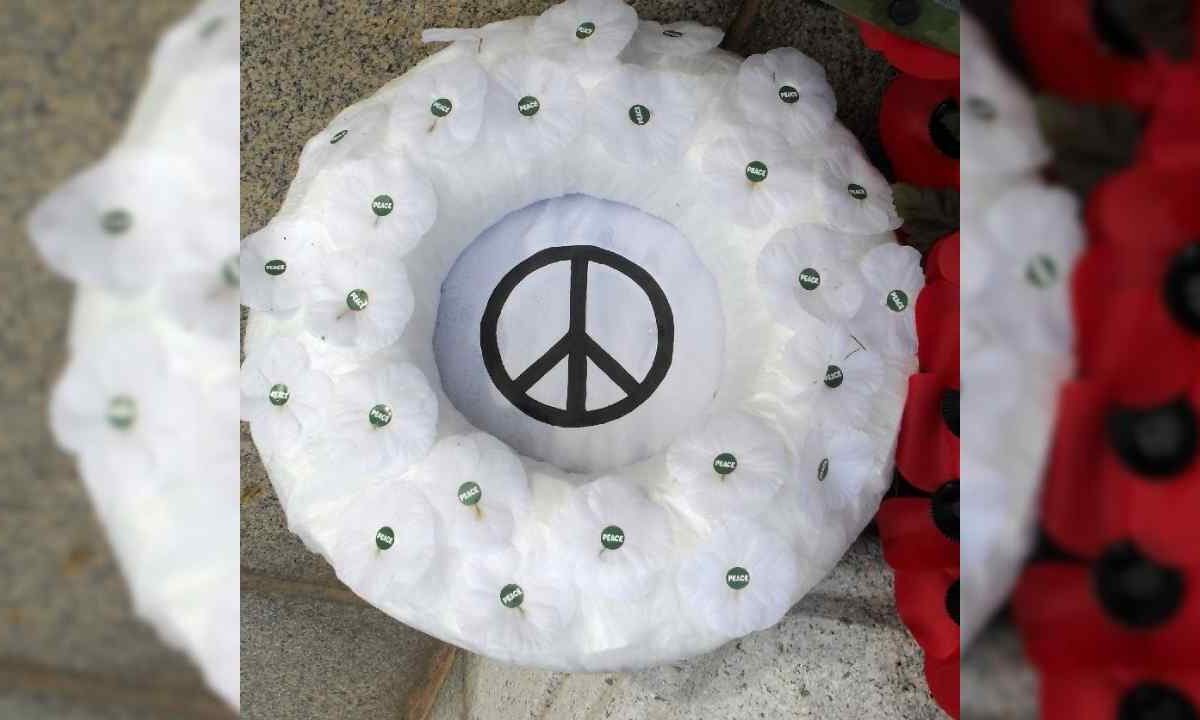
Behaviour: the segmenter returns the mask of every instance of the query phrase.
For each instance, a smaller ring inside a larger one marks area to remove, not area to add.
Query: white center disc
[[[479,428],[497,436],[523,454],[579,473],[598,473],[656,455],[700,417],[717,391],[724,355],[724,323],[716,282],[681,233],[671,224],[629,206],[578,194],[537,203],[509,215],[480,235],[458,259],[443,285],[434,342],[436,359],[445,392],[460,412]]]

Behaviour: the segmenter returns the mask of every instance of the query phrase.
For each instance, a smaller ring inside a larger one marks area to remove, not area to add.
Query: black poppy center
[[[1183,575],[1175,569],[1161,565],[1145,555],[1132,542],[1120,542],[1109,546],[1093,566],[1093,583],[1100,603],[1113,619],[1129,627],[1144,629],[1161,625],[1172,617],[1181,603],[1184,587]]]
[[[959,437],[959,421],[960,391],[952,388],[944,391],[941,397],[940,404],[941,415],[949,430],[955,437]]]
[[[935,525],[942,534],[948,538],[957,541],[959,537],[960,517],[960,485],[959,480],[952,480],[945,483],[933,494],[931,503],[933,520]]]
[[[1122,11],[1118,8],[1118,4],[1126,0],[1094,0],[1092,4],[1092,23],[1094,31],[1104,46],[1117,55],[1125,58],[1136,59],[1144,56],[1145,50],[1141,42],[1135,33],[1128,25]]]
[[[1147,409],[1116,409],[1109,414],[1107,426],[1109,441],[1118,456],[1126,466],[1150,480],[1165,479],[1186,469],[1194,460],[1197,449],[1197,420],[1195,411],[1183,397],[1161,406]]]
[[[1183,693],[1167,685],[1156,683],[1143,683],[1132,688],[1122,697],[1118,712],[1118,720],[1198,720],[1198,715],[1194,705]]]
[[[960,113],[957,101],[953,98],[947,98],[936,106],[930,116],[929,125],[929,132],[932,143],[943,154],[954,159],[959,159],[959,119]]]
[[[1165,303],[1174,320],[1193,333],[1200,334],[1200,240],[1187,247],[1173,258],[1167,272],[1164,285]]]

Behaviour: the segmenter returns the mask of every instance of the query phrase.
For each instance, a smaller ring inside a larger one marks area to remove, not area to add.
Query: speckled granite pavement
[[[925,693],[921,656],[894,613],[891,580],[875,538],[863,538],[827,580],[774,628],[689,662],[630,674],[569,674],[522,670],[461,653],[435,707],[434,718],[515,719],[789,717],[923,720],[944,717]],[[405,692],[422,679],[422,663],[436,643],[362,604],[340,586],[329,567],[287,531],[279,504],[244,432],[242,532],[243,562],[243,711],[245,718],[399,718]],[[263,226],[277,210],[294,175],[301,145],[341,110],[400,74],[438,47],[419,44],[420,30],[437,26],[475,27],[498,19],[538,13],[550,4],[547,0],[416,0],[407,12],[388,2],[315,3],[279,0],[242,0],[242,234]],[[839,116],[878,161],[875,121],[881,93],[892,73],[882,58],[865,49],[847,20],[818,2],[768,0],[748,39],[750,54],[791,43],[824,64],[839,99]],[[738,0],[639,0],[632,3],[642,17],[662,20],[693,19],[726,28],[738,8]]]
[[[47,394],[62,365],[72,291],[69,284],[51,275],[41,264],[23,231],[26,214],[35,202],[70,175],[102,156],[118,135],[147,71],[150,52],[159,33],[191,6],[191,0],[60,0],[5,0],[0,5],[0,499],[0,718],[16,720],[138,720],[168,717],[181,719],[233,717],[204,688],[200,676],[184,657],[162,646],[152,629],[134,618],[124,586],[70,458],[56,450],[46,422]]]

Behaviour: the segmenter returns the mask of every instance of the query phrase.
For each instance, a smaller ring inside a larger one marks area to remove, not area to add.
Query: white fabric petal
[[[475,557],[462,568],[459,587],[454,595],[455,617],[462,633],[470,644],[501,659],[544,650],[566,631],[578,608],[577,594],[568,568],[547,553],[521,557],[514,552],[498,552],[482,557]]]
[[[430,182],[401,157],[391,156],[386,159],[358,159],[339,163],[318,174],[304,200],[306,209],[316,213],[327,230],[334,246],[340,250],[355,249],[370,252],[386,252],[402,256],[413,248],[434,223],[437,215],[437,197]]]
[[[870,349],[886,357],[907,358],[916,353],[916,330],[915,325],[916,303],[924,282],[920,252],[914,248],[887,242],[871,250],[861,259],[860,270],[865,286],[863,305],[851,324],[851,328]]]
[[[700,625],[729,638],[737,637],[770,627],[780,621],[795,600],[799,587],[799,558],[781,537],[750,522],[733,520],[717,529],[680,568],[677,578],[682,608]]]
[[[421,493],[410,487],[389,484],[371,488],[347,507],[341,518],[338,537],[330,560],[338,571],[338,577],[358,594],[377,602],[411,591],[428,574],[438,553],[435,515],[429,503]]]
[[[325,229],[320,223],[294,216],[278,217],[265,227],[245,239],[240,256],[239,281],[241,285],[241,303],[255,309],[272,311],[293,309],[308,300],[323,265],[323,254],[331,249],[331,243]]]
[[[876,394],[883,387],[885,373],[882,359],[874,352],[863,347],[854,336],[841,326],[829,326],[816,336],[796,334],[785,348],[785,360],[791,379],[795,384],[792,401],[808,408],[815,422],[834,422],[852,427],[861,427],[866,423]]]
[[[805,442],[799,476],[799,481],[806,490],[816,489],[825,508],[837,512],[848,510],[857,510],[862,503],[864,494],[869,487],[870,475],[873,469],[875,447],[869,436],[856,429],[831,423],[824,423],[813,428]]]
[[[387,103],[367,101],[353,105],[338,114],[329,125],[306,143],[299,160],[299,166],[301,174],[351,159],[371,156],[378,153],[387,146],[389,111]]]
[[[345,479],[385,472],[400,472],[422,459],[433,445],[437,416],[437,398],[420,370],[409,364],[390,364],[337,377],[331,406],[314,427],[314,439],[320,443],[315,449],[319,466],[333,475],[324,479],[339,484]]]
[[[689,57],[706,53],[718,47],[724,36],[723,30],[692,21],[680,21],[665,24],[650,20],[644,20],[639,23],[630,49],[639,56],[647,54],[654,54],[678,57]]]
[[[588,116],[591,130],[613,157],[626,163],[655,165],[679,161],[689,142],[696,119],[694,102],[687,96],[687,88],[663,72],[644,70],[631,65],[610,74],[591,94]]]
[[[861,238],[848,236],[817,225],[802,225],[781,231],[764,247],[758,262],[758,279],[767,302],[777,321],[799,329],[803,326],[802,318],[806,315],[823,322],[848,319],[856,313],[861,305],[863,292],[856,265],[851,259]]]
[[[610,476],[598,479],[574,490],[551,524],[551,545],[563,548],[577,579],[581,592],[589,596],[596,594],[619,600],[630,600],[645,597],[660,584],[668,556],[663,550],[673,541],[668,516],[664,508],[650,500],[645,493],[626,479]]]
[[[575,78],[562,66],[535,56],[515,56],[492,68],[493,89],[489,96],[489,122],[486,129],[490,137],[504,144],[515,159],[527,161],[565,148],[581,134],[585,123],[583,110],[587,102],[586,94]]]
[[[404,145],[414,152],[418,151],[446,158],[460,155],[475,143],[483,120],[488,89],[488,75],[477,62],[467,59],[458,59],[431,67],[423,72],[407,76],[393,100],[389,122],[390,142]]]
[[[313,287],[305,318],[308,331],[319,339],[337,346],[353,347],[366,352],[380,350],[396,342],[403,333],[414,308],[414,298],[403,263],[392,254],[346,251],[326,257],[319,282]]]
[[[666,460],[668,472],[677,484],[672,489],[672,499],[682,507],[710,521],[734,515],[755,516],[764,510],[791,476],[792,463],[782,439],[767,422],[755,416],[740,412],[716,417],[694,434],[682,437],[668,449]]]
[[[535,21],[530,39],[530,48],[534,52],[570,63],[592,63],[616,58],[629,43],[637,28],[638,20],[636,11],[621,0],[568,0],[546,9]]]
[[[311,368],[308,353],[302,344],[292,338],[281,336],[248,354],[242,366],[241,379],[241,417],[250,423],[259,452],[266,458],[296,450],[306,428],[314,425],[328,406],[333,392],[333,383],[327,375]]]
[[[814,194],[820,205],[824,222],[834,229],[853,234],[874,234],[896,229],[903,223],[894,206],[892,191],[886,179],[867,160],[859,151],[842,145],[835,151],[815,161],[815,174]]]
[[[523,465],[515,453],[500,441],[484,433],[450,437],[440,441],[417,470],[417,479],[441,519],[450,545],[471,553],[489,552],[510,544],[516,528],[529,510],[531,494]]]
[[[832,126],[836,109],[836,98],[826,79],[824,68],[808,56],[793,48],[784,47],[771,50],[764,54],[752,55],[743,62],[737,77],[738,106],[745,118],[752,124],[765,126],[783,135],[789,142],[800,144],[817,142]]]
[[[186,236],[190,229],[178,221],[196,211],[190,204],[200,193],[200,183],[185,163],[159,151],[130,149],[116,151],[94,166],[76,175],[40,202],[30,215],[29,231],[32,242],[50,268],[82,284],[124,294],[139,293],[165,277],[180,249],[187,244]]]
[[[701,168],[707,188],[707,200],[713,208],[728,214],[739,226],[756,227],[773,222],[786,222],[796,215],[813,189],[812,177],[795,164],[786,142],[777,134],[764,130],[751,132],[732,129],[702,150]]]

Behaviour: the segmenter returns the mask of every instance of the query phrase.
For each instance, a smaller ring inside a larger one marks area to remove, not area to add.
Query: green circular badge
[[[228,286],[232,288],[238,288],[240,279],[240,264],[239,257],[235,255],[227,259],[221,266],[221,277],[223,282]]]
[[[517,104],[517,108],[520,114],[526,117],[531,117],[540,111],[540,102],[536,97],[530,96],[525,96],[520,99]]]
[[[111,398],[108,406],[107,419],[110,425],[117,429],[124,430],[132,426],[136,417],[136,402],[127,395],[118,395]]]
[[[382,194],[375,197],[372,201],[371,208],[375,215],[382,217],[389,215],[394,210],[394,202],[390,195]]]
[[[446,98],[440,98],[435,100],[431,103],[430,110],[433,115],[439,118],[444,117],[450,114],[453,108],[452,102]]]
[[[763,163],[757,160],[748,163],[745,169],[745,176],[751,182],[755,183],[764,181],[768,175],[768,167]]]
[[[997,111],[994,105],[989,101],[983,98],[976,96],[967,97],[964,103],[967,110],[976,118],[984,122],[991,122],[997,117]]]
[[[481,499],[482,495],[481,487],[475,482],[468,481],[461,484],[458,489],[457,494],[459,500],[463,505],[470,506],[476,505]]]
[[[586,21],[577,26],[575,34],[578,39],[586,39],[592,36],[596,30],[596,25],[592,22]]]
[[[798,102],[800,96],[798,90],[792,86],[788,85],[784,85],[779,88],[778,93],[779,99],[786,104],[794,104]]]
[[[282,406],[286,404],[290,398],[290,392],[286,384],[276,383],[270,389],[268,395],[269,400],[273,406]]]
[[[506,607],[512,609],[518,608],[522,604],[524,596],[524,591],[519,585],[510,583],[502,587],[499,595],[501,604]]]
[[[683,37],[684,33],[677,30],[669,29],[663,31],[662,35],[672,38],[676,38]]]
[[[389,424],[393,416],[393,412],[389,405],[383,404],[377,404],[370,409],[368,416],[370,424],[377,428],[382,428]]]
[[[388,550],[394,545],[395,539],[395,534],[392,528],[383,525],[376,533],[375,538],[375,544],[379,550]]]
[[[369,296],[365,290],[359,289],[354,289],[347,294],[346,303],[350,310],[357,311],[363,310],[368,306]]]
[[[736,566],[729,569],[726,573],[726,583],[731,589],[738,590],[745,589],[750,583],[750,575],[748,570],[739,566]]]
[[[897,289],[893,289],[887,296],[885,302],[888,308],[895,312],[902,312],[909,306],[909,300],[907,295],[904,291]]]
[[[102,214],[100,222],[102,228],[107,234],[114,235],[124,234],[132,225],[133,219],[131,213],[124,209],[111,209]]]
[[[646,106],[639,104],[635,104],[628,110],[628,115],[632,123],[639,126],[647,125],[651,118],[651,112]]]
[[[818,481],[824,481],[828,474],[830,463],[829,458],[824,458],[818,463],[817,476]]]
[[[618,526],[612,525],[604,528],[601,533],[601,543],[604,548],[608,550],[616,550],[623,546],[625,542],[625,535],[622,529]]]
[[[1053,258],[1043,254],[1038,254],[1028,264],[1026,270],[1026,279],[1033,285],[1040,288],[1045,288],[1055,283],[1057,279],[1057,266]]]
[[[736,458],[732,453],[724,452],[715,457],[713,463],[713,468],[716,473],[723,476],[728,475],[734,472],[738,466],[738,462]]]
[[[276,259],[265,262],[264,271],[271,276],[279,276],[285,273],[287,266],[286,260]]]
[[[330,140],[330,144],[336,144],[345,137],[348,133],[348,129],[343,129],[334,134]]]
[[[847,193],[853,198],[857,200],[863,200],[867,198],[868,194],[867,190],[860,185],[851,182],[847,187]]]
[[[833,365],[828,365],[823,381],[826,386],[830,388],[837,388],[843,383],[844,377],[843,372],[840,367]]]
[[[816,269],[810,268],[805,268],[799,273],[798,281],[802,288],[811,291],[816,289],[820,286],[821,280],[819,273]]]

